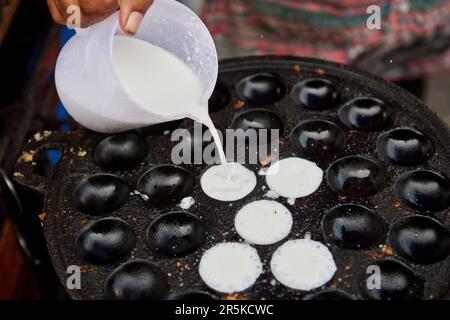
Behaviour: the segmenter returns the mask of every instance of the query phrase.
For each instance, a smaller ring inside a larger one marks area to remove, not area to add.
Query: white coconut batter
[[[256,186],[256,175],[252,171],[237,163],[226,163],[228,164],[217,165],[210,168],[201,176],[201,186],[206,195],[214,199],[222,201],[235,201],[243,198],[249,194]]]
[[[189,196],[184,198],[180,201],[179,207],[184,210],[187,210],[191,208],[191,206],[195,204],[195,200],[194,198]]]
[[[253,285],[263,271],[261,261],[256,250],[248,244],[233,242],[219,244],[211,248],[204,253],[199,264],[199,274],[203,281],[211,288],[216,291],[226,293],[239,292],[245,290]]]
[[[202,90],[201,83],[198,77],[185,63],[169,52],[159,47],[134,37],[118,35],[114,37],[113,48],[113,61],[116,74],[121,84],[128,93],[141,105],[156,111],[161,114],[174,115],[178,115],[184,111],[182,108],[193,108],[198,106],[201,99]]]
[[[222,164],[227,162],[225,156],[222,144],[216,129],[209,116],[207,105],[201,103],[202,89],[200,79],[183,61],[171,53],[159,47],[134,37],[116,35],[113,41],[113,57],[114,69],[119,80],[124,89],[141,105],[159,114],[164,114],[170,119],[176,120],[181,115],[186,115],[206,125],[210,131],[216,144]]]
[[[258,171],[258,175],[261,176],[265,176],[267,173],[268,167],[264,167],[262,168]]]
[[[262,200],[252,202],[246,205],[239,210],[235,218],[235,228],[238,234],[248,242],[259,245],[267,245],[275,243],[285,238],[290,233],[293,222],[292,216],[289,210],[284,206],[276,201],[266,200]]]
[[[272,273],[277,280],[287,287],[294,289],[308,291],[322,286],[332,279],[337,269],[331,253],[326,246],[319,242],[308,239],[301,239],[297,240],[292,240],[285,243],[276,250],[273,255],[270,264]]]
[[[315,163],[301,158],[291,157],[279,161],[273,164],[268,170],[266,176],[266,182],[271,190],[277,192],[280,196],[291,199],[296,198],[305,197],[313,193],[318,189],[322,182],[323,176],[323,170],[318,167]]]
[[[268,190],[264,195],[264,197],[271,199],[275,199],[274,200],[279,198],[281,196],[278,193],[272,190]]]

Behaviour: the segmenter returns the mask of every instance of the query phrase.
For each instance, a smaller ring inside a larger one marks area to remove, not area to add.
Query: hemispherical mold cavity
[[[158,300],[166,298],[169,291],[169,287],[167,275],[161,269],[149,262],[144,260],[134,260],[121,265],[110,274],[105,281],[104,290],[104,298],[108,300]]]
[[[137,188],[140,193],[148,197],[148,201],[155,204],[176,202],[188,196],[192,193],[194,185],[194,179],[191,173],[187,170],[178,166],[168,164],[164,165],[157,165],[146,172],[138,179]]]
[[[121,260],[131,253],[136,244],[136,236],[131,226],[122,220],[117,218],[107,217],[91,223],[82,229],[76,240],[76,251],[79,257],[88,262],[101,265],[108,264]]]
[[[334,243],[342,247],[347,248],[356,249],[367,248],[383,241],[385,225],[383,220],[371,210],[363,206],[355,204],[345,204],[334,207],[325,214],[322,220],[322,229],[324,236],[329,242]]]
[[[303,154],[313,157],[331,157],[341,151],[345,145],[345,135],[342,129],[331,121],[320,119],[311,119],[303,122],[293,129],[290,136],[292,144]]]
[[[330,80],[319,78],[311,78],[303,81],[295,85],[291,93],[291,98],[295,103],[308,109],[320,111],[336,107],[339,100],[340,94],[337,88]]]
[[[382,128],[392,120],[392,109],[379,99],[371,97],[359,97],[348,102],[341,107],[339,111],[339,118],[344,125],[351,129],[365,131],[375,131]]]
[[[165,255],[178,257],[186,255],[196,250],[203,244],[206,237],[206,228],[200,219],[190,213],[182,212],[172,212],[158,217],[151,223],[147,230],[147,240],[150,248]]]
[[[148,148],[146,139],[144,137],[134,134],[124,133],[122,134],[118,134],[106,137],[97,143],[93,150],[93,159],[95,164],[103,168],[110,170],[119,170],[131,168],[142,162],[146,158]]]
[[[337,160],[328,168],[327,175],[328,185],[337,193],[353,197],[366,197],[374,194],[382,188],[385,182],[385,173],[381,166],[375,161],[363,156],[349,156]]]
[[[382,157],[395,164],[409,166],[421,164],[430,159],[434,152],[434,147],[431,141],[421,132],[412,128],[396,128],[383,134],[378,138],[377,147],[378,152]]]
[[[402,263],[399,262],[392,259],[386,259],[373,262],[363,268],[361,272],[358,284],[359,291],[364,299],[379,300],[414,300],[423,298],[424,288],[423,280],[416,275],[411,268]],[[380,278],[381,279],[372,281],[367,278],[372,276],[376,271]]]
[[[414,210],[425,212],[435,212],[443,210],[449,206],[450,200],[450,183],[448,179],[442,175],[436,172],[428,170],[415,170],[402,175],[398,180],[395,186],[396,193],[402,202]]]
[[[280,78],[276,75],[272,73],[260,73],[251,75],[241,80],[236,86],[236,91],[239,97],[246,102],[252,105],[265,105],[275,103],[282,99],[285,94],[286,89]]]
[[[97,174],[88,177],[81,181],[75,188],[72,195],[72,202],[75,208],[84,213],[92,215],[100,215],[112,212],[118,209],[126,203],[129,199],[130,191],[126,183],[120,178],[111,174]]]
[[[397,254],[405,259],[415,263],[428,264],[434,263],[444,259],[450,254],[450,232],[439,222],[431,218],[418,215],[401,218],[396,221],[389,231],[388,239],[390,245]]]

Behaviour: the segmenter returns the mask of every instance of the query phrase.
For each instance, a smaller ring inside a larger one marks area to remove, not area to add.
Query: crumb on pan
[[[95,268],[92,267],[87,265],[82,265],[84,266],[80,266],[80,272],[84,273],[91,272],[95,272]]]
[[[236,109],[240,109],[243,108],[245,104],[244,101],[240,100],[237,100],[234,105],[235,110]]]
[[[316,71],[317,75],[324,75],[325,74],[325,70],[321,68],[318,68],[314,71]]]
[[[393,251],[392,248],[386,245],[383,245],[382,248],[382,252],[387,255],[393,255]]]
[[[36,151],[34,150],[29,150],[31,151],[26,151],[22,152],[22,153],[18,160],[19,164],[21,162],[29,163],[27,162],[32,162],[36,153]]]
[[[78,150],[76,150],[73,148],[70,149],[70,152],[75,155],[79,157],[85,157],[87,155],[87,151],[84,150],[80,147],[78,147]]]
[[[224,300],[247,300],[249,299],[248,295],[245,294],[231,293],[224,297]]]
[[[42,140],[47,138],[48,137],[52,134],[52,131],[46,131],[48,130],[44,131],[43,131],[42,135],[41,132],[38,132],[33,136],[36,141],[38,142]]]
[[[41,212],[43,213],[39,214],[39,218],[42,222],[45,221],[46,217],[46,212]]]

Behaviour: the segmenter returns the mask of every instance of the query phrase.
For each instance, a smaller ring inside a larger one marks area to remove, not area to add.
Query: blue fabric
[[[59,161],[61,158],[62,154],[60,150],[56,149],[48,149],[47,152],[48,157],[50,160],[50,164],[52,168],[56,166],[56,165]]]
[[[75,34],[75,31],[66,27],[63,27],[60,34],[60,39],[62,46]]]
[[[64,106],[61,102],[59,102],[57,108],[57,114],[56,114],[58,121],[59,119],[62,123],[60,127],[61,131],[66,132],[71,131],[75,128],[66,121],[70,120],[70,116]],[[75,31],[66,27],[62,27],[60,34],[60,37],[61,47],[64,46],[75,33]],[[51,160],[54,161],[53,156],[55,155],[51,155]]]

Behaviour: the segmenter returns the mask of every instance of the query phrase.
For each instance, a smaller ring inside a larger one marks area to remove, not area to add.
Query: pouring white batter
[[[142,106],[149,106],[160,114],[165,114],[169,117],[185,113],[189,114],[191,118],[204,124],[210,131],[214,139],[222,165],[215,166],[206,171],[201,180],[202,187],[205,193],[212,198],[223,201],[233,201],[243,198],[253,190],[256,185],[256,178],[254,173],[237,163],[227,164],[222,144],[217,131],[207,111],[207,106],[201,106],[201,86],[199,78],[187,65],[166,50],[139,39],[125,36],[115,36],[113,48],[113,58],[117,77],[127,92]]]
[[[226,159],[221,141],[208,113],[208,108],[201,103],[202,86],[198,77],[185,63],[169,52],[157,46],[136,38],[117,35],[113,43],[113,61],[117,77],[124,88],[136,102],[143,106],[147,106],[159,114],[164,114],[171,118],[181,114],[188,113],[191,118],[204,124],[210,131],[214,139],[222,163],[226,163]]]

